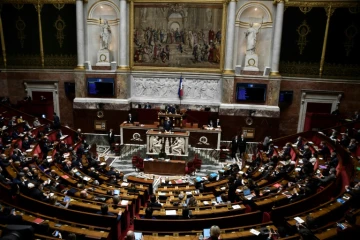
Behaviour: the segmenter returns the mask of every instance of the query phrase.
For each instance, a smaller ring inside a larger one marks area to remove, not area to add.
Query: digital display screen
[[[114,79],[112,78],[89,78],[88,81],[88,93],[89,95],[98,96],[114,96]]]
[[[242,102],[265,102],[266,100],[266,93],[267,85],[265,84],[253,84],[239,83],[241,84],[237,84],[237,92],[236,97],[237,101]]]

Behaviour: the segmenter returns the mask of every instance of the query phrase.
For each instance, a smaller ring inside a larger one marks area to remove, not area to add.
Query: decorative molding
[[[310,27],[307,23],[305,19],[298,27],[297,30],[297,32],[299,36],[297,43],[297,44],[299,47],[300,55],[302,55],[304,49],[308,42],[307,39],[307,35],[311,32]]]
[[[161,100],[161,102],[168,101],[179,101],[178,95],[179,83],[179,77],[134,77],[131,81],[131,96],[132,100],[139,100],[148,99]],[[182,98],[183,103],[207,104],[216,103],[220,103],[220,90],[221,88],[220,83],[220,79],[198,79],[190,77],[184,77],[183,82],[184,94]]]
[[[5,4],[21,5],[26,4],[62,4],[75,4],[76,2],[76,0],[2,0],[2,3]]]
[[[20,16],[19,15],[17,21],[16,19],[16,24],[15,24],[17,31],[17,37],[20,42],[21,46],[21,48],[24,48],[24,41],[26,38],[26,34],[25,36],[24,31],[26,27],[26,26],[25,22],[22,20]]]
[[[73,108],[76,109],[98,109],[98,104],[100,103],[104,103],[103,110],[121,110],[126,111],[130,110],[130,102],[128,99],[124,99],[104,98],[75,98],[73,104]]]
[[[285,4],[285,6],[290,7],[327,7],[331,6],[335,8],[350,8],[359,7],[360,5],[358,1],[336,1],[338,2],[332,1],[286,1]]]
[[[254,112],[254,114],[250,117],[262,117],[275,118],[279,118],[280,116],[280,108],[277,106],[262,105],[240,104],[220,104],[219,114],[221,115],[240,116],[248,117],[249,115],[249,110],[255,111]]]
[[[54,23],[54,27],[55,27],[57,31],[56,38],[58,41],[60,48],[62,48],[63,42],[65,38],[64,31],[66,25],[64,21],[59,14],[58,17],[56,21]]]

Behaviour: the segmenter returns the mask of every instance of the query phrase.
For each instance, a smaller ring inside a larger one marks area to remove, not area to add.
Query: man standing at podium
[[[127,123],[133,123],[134,121],[134,120],[131,113],[129,113],[128,116]]]
[[[242,154],[245,153],[246,149],[246,140],[244,138],[243,134],[242,134],[240,139],[239,140],[238,146],[239,146],[240,157],[242,157]]]
[[[150,106],[149,102],[147,102],[144,107],[146,109],[151,109],[151,104]]]
[[[163,125],[164,130],[167,132],[171,132],[173,125],[172,127],[172,122],[171,122],[169,117],[166,117],[165,121]]]

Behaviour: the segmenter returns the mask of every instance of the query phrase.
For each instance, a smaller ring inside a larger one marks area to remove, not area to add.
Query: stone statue
[[[102,28],[100,36],[101,40],[101,49],[108,49],[111,39],[111,30],[107,20],[104,20],[104,22],[102,26],[100,27]]]
[[[182,151],[184,151],[184,140],[181,138],[177,137],[173,143],[171,147],[172,147],[172,152],[173,154],[177,154],[181,155]]]
[[[257,29],[253,27],[253,23],[250,23],[249,26],[250,26],[245,33],[247,40],[246,54],[253,55],[251,54],[255,54],[257,38],[257,35],[262,24],[261,24],[259,28],[257,28]]]
[[[160,152],[162,148],[162,144],[161,140],[157,135],[153,140],[151,145],[151,149],[152,149],[154,153],[160,153]]]

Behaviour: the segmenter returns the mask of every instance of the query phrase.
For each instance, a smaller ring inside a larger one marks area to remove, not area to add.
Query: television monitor
[[[266,84],[262,84],[242,83],[238,83],[236,89],[236,98],[237,102],[249,102],[262,103],[266,101],[266,94],[267,86]]]
[[[88,95],[92,96],[107,97],[113,97],[114,95],[114,79],[112,78],[89,78],[87,79],[88,89]]]
[[[286,104],[291,104],[293,99],[293,91],[280,91],[279,98],[279,103]]]

